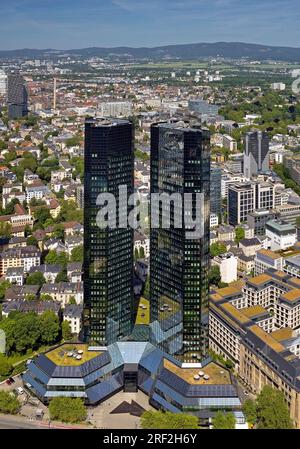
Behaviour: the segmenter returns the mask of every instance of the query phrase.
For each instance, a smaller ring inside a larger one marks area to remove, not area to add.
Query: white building
[[[283,91],[286,89],[286,85],[287,84],[283,83],[277,82],[279,83],[273,83],[271,84],[271,88],[272,90]]]
[[[294,246],[297,240],[297,233],[296,228],[292,225],[288,223],[281,221],[275,220],[271,220],[266,223],[266,236],[270,239],[271,243],[271,251],[285,250],[289,248]]]
[[[210,228],[215,227],[217,227],[219,224],[219,219],[217,214],[211,213],[210,216]]]
[[[106,102],[100,103],[99,108],[100,113],[102,117],[126,117],[131,115],[132,109],[132,103],[130,102],[124,102],[119,101],[115,102]]]
[[[73,334],[79,334],[81,330],[82,324],[82,319],[83,307],[80,305],[67,305],[64,310],[63,315],[63,321],[67,321],[70,325],[72,335]]]
[[[0,70],[0,94],[1,96],[5,96],[6,95],[7,87],[7,76],[3,70]]]
[[[225,283],[230,283],[237,280],[237,274],[238,258],[231,253],[226,253],[216,257],[212,260],[212,265],[217,265],[220,269],[221,281]]]

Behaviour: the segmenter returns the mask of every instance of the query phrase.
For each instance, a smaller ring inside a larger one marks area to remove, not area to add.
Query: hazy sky
[[[300,47],[300,9],[299,0],[125,0],[0,0],[0,14],[1,32],[0,49],[41,48],[71,49],[93,46],[152,46],[182,43],[226,41],[235,41]]]

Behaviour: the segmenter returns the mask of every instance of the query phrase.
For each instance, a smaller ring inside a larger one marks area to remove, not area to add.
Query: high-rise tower
[[[84,282],[84,320],[85,338],[91,342],[102,345],[109,345],[129,335],[132,330],[134,308],[133,301],[133,231],[130,227],[100,229],[95,221],[100,208],[96,203],[98,195],[102,193],[112,194],[117,199],[119,195],[119,186],[126,186],[129,196],[133,191],[134,150],[133,145],[134,132],[132,124],[126,120],[87,119],[85,125],[85,165],[84,188]],[[116,211],[116,220],[118,224],[120,211],[127,214],[129,210],[127,204],[117,204]]]
[[[253,176],[258,174],[263,173],[269,170],[269,140],[268,133],[256,130],[246,133],[245,138],[244,165],[244,174],[249,180]]]
[[[21,75],[13,73],[15,74],[9,74],[7,80],[7,95],[8,115],[9,119],[15,119],[20,118],[28,114],[28,97],[27,90],[24,79]]]
[[[156,213],[159,215],[160,224],[159,228],[153,228],[153,215],[151,219],[152,225],[150,243],[150,287],[151,309],[151,342],[166,352],[177,357],[182,363],[197,361],[202,357],[205,345],[205,330],[207,319],[208,296],[209,244],[209,207],[210,185],[210,136],[208,130],[197,127],[192,128],[183,122],[153,124],[151,128],[151,194],[182,194],[192,194],[192,216],[196,214],[195,194],[202,193],[203,201],[201,209],[201,219],[203,223],[203,233],[195,239],[188,236],[184,218],[186,214],[185,203],[182,211],[183,225],[181,229],[177,227],[176,220],[181,212],[172,202],[165,208],[160,205]],[[170,212],[170,229],[161,226],[163,215]]]

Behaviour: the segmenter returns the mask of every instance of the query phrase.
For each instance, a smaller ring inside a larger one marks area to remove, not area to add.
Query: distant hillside
[[[55,56],[68,55],[88,57],[95,56],[105,58],[109,57],[113,58],[128,59],[152,59],[160,60],[166,58],[179,58],[185,60],[209,57],[220,57],[236,59],[244,57],[247,57],[253,60],[265,60],[269,59],[283,61],[300,62],[300,48],[271,46],[242,43],[219,42],[215,43],[202,43],[164,46],[151,48],[143,47],[139,48],[123,47],[110,48],[94,47],[81,49],[65,50],[57,50],[49,49],[43,50],[29,49],[25,49],[9,51],[0,51],[0,58],[15,57],[43,58],[51,55]]]

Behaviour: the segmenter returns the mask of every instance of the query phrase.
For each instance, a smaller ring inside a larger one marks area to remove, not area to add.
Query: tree
[[[250,425],[254,425],[257,420],[257,414],[256,405],[255,401],[251,400],[252,399],[246,399],[243,405],[243,412],[245,415],[247,421]]]
[[[211,257],[215,257],[225,253],[227,252],[227,248],[224,244],[216,242],[217,243],[213,243],[210,247],[210,253]]]
[[[81,245],[74,248],[71,253],[70,262],[83,262],[83,245]]]
[[[68,282],[68,278],[66,269],[63,270],[59,273],[58,274],[56,277],[55,281],[56,283],[63,282]]]
[[[41,342],[45,344],[51,344],[57,341],[59,336],[60,329],[59,320],[55,313],[52,311],[46,311],[41,315],[40,320],[40,321]]]
[[[33,236],[29,236],[26,241],[27,245],[30,246],[37,246],[38,242],[38,240]]]
[[[59,264],[63,266],[63,268],[66,268],[68,261],[68,255],[64,252],[57,253],[55,250],[50,250],[45,259],[45,263],[50,264]]]
[[[63,340],[67,341],[71,339],[72,337],[71,327],[68,321],[64,320],[61,327],[62,331],[62,336]]]
[[[235,242],[239,244],[241,240],[243,240],[245,237],[245,232],[243,228],[239,227],[237,227],[235,231],[236,236],[235,237]]]
[[[6,281],[1,281],[0,284],[0,301],[4,299],[6,290],[11,287],[11,283],[9,281],[5,280]]]
[[[13,395],[6,391],[0,391],[0,413],[15,414],[17,414],[21,407],[21,405],[17,398]]]
[[[235,429],[236,420],[234,414],[232,413],[223,413],[219,410],[214,417],[213,420],[213,428],[216,429]]]
[[[13,370],[13,366],[12,365],[4,356],[0,356],[0,378],[1,376],[6,378],[10,376]]]
[[[209,283],[214,285],[218,285],[219,284],[221,280],[220,269],[218,265],[212,265],[209,271]]]
[[[52,301],[53,299],[51,295],[49,294],[41,294],[40,297],[41,300],[44,301]]]
[[[76,221],[82,223],[83,221],[83,211],[78,208],[76,204],[73,200],[62,200],[61,203],[61,210],[58,219],[58,221],[66,222],[69,221]]]
[[[37,271],[29,275],[26,280],[26,285],[39,285],[41,286],[46,283],[46,279],[45,278],[41,272]]]
[[[35,229],[38,229],[47,227],[46,225],[46,221],[50,219],[52,220],[52,218],[49,209],[45,207],[39,207],[34,213],[34,217],[35,215],[36,222],[34,226]]]
[[[198,417],[185,413],[177,413],[158,411],[154,411],[150,410],[143,413],[141,417],[141,425],[143,429],[198,429]]]
[[[8,222],[0,222],[0,237],[10,238],[11,236],[12,229],[12,225]]]
[[[52,236],[63,241],[64,239],[64,228],[61,224],[57,224],[59,225],[56,225],[53,234],[52,232]]]
[[[72,305],[76,305],[77,304],[76,299],[74,296],[71,296],[69,300],[69,304]]]
[[[87,415],[86,409],[83,402],[80,398],[75,398],[77,399],[66,397],[56,397],[51,400],[49,406],[50,419],[55,420],[61,421],[67,423],[74,423],[81,422],[85,420]]]
[[[293,427],[290,415],[288,406],[285,400],[284,395],[281,391],[276,390],[271,387],[267,385],[263,387],[262,391],[261,391],[256,400],[257,420],[257,428],[262,429],[290,429]]]

